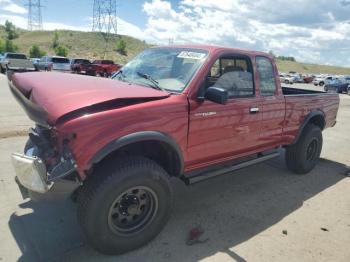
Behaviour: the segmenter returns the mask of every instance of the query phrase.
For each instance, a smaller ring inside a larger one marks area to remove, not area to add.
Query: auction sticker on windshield
[[[179,58],[190,59],[194,59],[199,60],[205,57],[206,54],[204,53],[195,52],[187,51],[181,51],[177,57]]]

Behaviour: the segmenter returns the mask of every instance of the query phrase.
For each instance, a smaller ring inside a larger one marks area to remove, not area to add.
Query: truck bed
[[[286,87],[282,87],[282,91],[284,95],[288,96],[289,95],[303,95],[320,94],[325,94],[328,92],[320,91],[311,90],[295,88]]]
[[[333,126],[336,122],[336,118],[339,105],[339,95],[334,93],[329,93],[321,91],[316,91],[304,89],[292,88],[286,87],[282,87],[282,91],[284,95],[286,104],[286,112],[285,116],[286,122],[285,121],[284,131],[286,136],[291,138],[290,144],[291,143],[298,131],[305,118],[309,113],[317,111],[324,113],[325,123],[324,129],[325,128]]]

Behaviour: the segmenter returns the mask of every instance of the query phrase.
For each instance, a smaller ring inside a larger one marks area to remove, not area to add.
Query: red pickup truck
[[[93,247],[104,253],[115,254],[126,252],[144,245],[159,233],[171,215],[172,191],[169,181],[170,177],[182,179],[187,185],[279,156],[284,151],[288,168],[298,174],[305,174],[312,170],[320,156],[322,145],[322,130],[335,125],[339,102],[337,94],[281,87],[278,72],[273,57],[265,53],[227,48],[197,45],[180,45],[147,49],[127,64],[111,79],[103,79],[73,75],[34,73],[14,74],[9,83],[13,94],[36,125],[29,133],[29,138],[23,153],[13,153],[12,158],[16,173],[16,180],[23,193],[30,191],[45,193],[60,183],[55,183],[58,179],[78,182],[76,191],[78,219],[87,238]]]
[[[97,72],[100,76],[107,77],[111,76],[112,74],[113,73],[119,70],[122,66],[118,64],[116,64],[111,60],[96,60],[94,61],[93,61],[92,65],[94,65],[98,67],[98,71]]]

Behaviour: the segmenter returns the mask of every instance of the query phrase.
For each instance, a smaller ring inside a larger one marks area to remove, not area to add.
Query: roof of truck
[[[229,47],[220,46],[216,45],[196,44],[182,44],[178,45],[174,45],[156,46],[154,48],[164,47],[162,48],[185,48],[200,49],[205,50],[209,52],[222,51],[226,50],[231,52],[248,53],[246,54],[260,55],[272,57],[271,55],[265,52],[258,51],[246,49],[242,49]]]

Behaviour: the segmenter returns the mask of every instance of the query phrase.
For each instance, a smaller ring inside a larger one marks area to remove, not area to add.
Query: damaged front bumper
[[[17,177],[17,181],[24,187],[32,191],[40,193],[44,193],[50,190],[54,182],[48,182],[47,175],[46,167],[44,163],[40,158],[33,156],[29,156],[22,154],[16,153],[12,153],[12,161],[15,171]]]
[[[76,171],[76,167],[73,159],[65,159],[61,158],[61,161],[49,170],[48,169],[43,160],[39,157],[34,155],[35,148],[29,148],[25,154],[15,153],[12,154],[12,162],[15,170],[16,176],[15,180],[19,186],[21,193],[24,198],[27,194],[23,194],[23,192],[28,191],[33,191],[39,193],[45,193],[49,191],[53,186],[55,181],[66,177]]]

